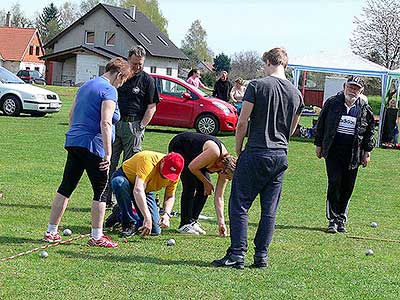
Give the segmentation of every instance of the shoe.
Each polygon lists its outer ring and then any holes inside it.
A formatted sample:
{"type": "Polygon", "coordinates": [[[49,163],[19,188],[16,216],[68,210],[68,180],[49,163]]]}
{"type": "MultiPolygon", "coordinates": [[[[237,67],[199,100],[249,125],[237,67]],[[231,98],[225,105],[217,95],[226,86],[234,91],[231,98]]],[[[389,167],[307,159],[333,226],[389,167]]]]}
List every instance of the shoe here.
{"type": "Polygon", "coordinates": [[[254,263],[249,267],[254,268],[267,268],[268,266],[268,257],[264,257],[260,258],[261,257],[255,257],[254,255],[254,263]]]}
{"type": "Polygon", "coordinates": [[[244,269],[244,258],[230,254],[226,254],[223,258],[219,259],[213,261],[212,264],[215,267],[228,267],[238,269],[244,269]]]}
{"type": "Polygon", "coordinates": [[[341,233],[345,233],[346,232],[346,228],[345,223],[341,220],[340,219],[337,223],[337,231],[341,233]]]}
{"type": "Polygon", "coordinates": [[[327,232],[330,233],[336,233],[338,232],[337,228],[338,230],[338,226],[336,222],[334,221],[330,221],[328,226],[327,228],[327,232]]]}
{"type": "Polygon", "coordinates": [[[179,233],[184,234],[190,234],[199,235],[199,232],[193,228],[192,224],[186,224],[182,226],[178,229],[178,231],[179,233]]]}
{"type": "Polygon", "coordinates": [[[62,240],[59,234],[57,233],[55,233],[45,232],[44,236],[42,240],[42,241],[50,243],[60,242],[62,240]]]}
{"type": "Polygon", "coordinates": [[[115,226],[119,224],[120,222],[119,213],[119,209],[118,207],[114,207],[112,212],[107,218],[104,225],[106,228],[110,228],[115,226]]]}
{"type": "Polygon", "coordinates": [[[92,236],[87,243],[88,246],[93,246],[109,248],[114,248],[118,247],[118,243],[112,241],[110,237],[103,235],[99,240],[95,240],[92,236]]]}
{"type": "Polygon", "coordinates": [[[138,229],[134,223],[130,223],[127,225],[123,225],[121,235],[122,238],[128,238],[135,235],[138,229]]]}
{"type": "Polygon", "coordinates": [[[206,233],[206,231],[205,230],[201,228],[200,224],[196,221],[191,224],[192,228],[200,234],[205,235],[206,233]]]}

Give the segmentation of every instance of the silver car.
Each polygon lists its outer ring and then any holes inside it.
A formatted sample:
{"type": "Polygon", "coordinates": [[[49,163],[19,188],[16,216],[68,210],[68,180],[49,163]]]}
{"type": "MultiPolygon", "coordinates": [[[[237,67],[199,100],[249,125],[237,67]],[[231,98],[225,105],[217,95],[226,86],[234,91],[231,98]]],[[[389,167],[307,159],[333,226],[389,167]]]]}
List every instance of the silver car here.
{"type": "Polygon", "coordinates": [[[28,84],[27,84],[15,75],[4,68],[0,66],[0,108],[6,116],[17,116],[22,112],[30,114],[33,116],[43,116],[49,113],[55,113],[61,110],[62,103],[58,95],[54,92],[28,84]]]}

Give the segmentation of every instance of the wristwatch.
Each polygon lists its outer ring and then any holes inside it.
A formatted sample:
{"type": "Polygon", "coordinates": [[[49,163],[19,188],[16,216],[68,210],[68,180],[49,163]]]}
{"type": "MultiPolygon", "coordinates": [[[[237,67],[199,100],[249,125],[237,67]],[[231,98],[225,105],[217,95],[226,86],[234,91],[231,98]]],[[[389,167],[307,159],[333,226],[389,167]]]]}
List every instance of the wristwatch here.
{"type": "Polygon", "coordinates": [[[139,124],[139,128],[140,130],[144,130],[145,128],[146,127],[142,124],[139,124]]]}

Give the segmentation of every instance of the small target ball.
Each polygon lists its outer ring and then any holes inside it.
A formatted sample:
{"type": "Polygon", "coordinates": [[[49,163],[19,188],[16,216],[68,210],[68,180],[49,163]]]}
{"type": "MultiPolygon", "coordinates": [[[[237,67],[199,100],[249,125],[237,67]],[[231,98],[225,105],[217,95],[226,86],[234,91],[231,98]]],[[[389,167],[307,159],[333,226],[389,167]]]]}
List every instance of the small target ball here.
{"type": "Polygon", "coordinates": [[[373,222],[369,225],[373,228],[377,228],[378,226],[379,225],[375,222],[373,222]]]}
{"type": "Polygon", "coordinates": [[[368,256],[375,254],[374,253],[372,249],[368,249],[365,254],[368,256]]]}
{"type": "Polygon", "coordinates": [[[67,228],[68,229],[64,229],[63,231],[63,235],[65,236],[69,236],[72,235],[72,231],[71,230],[67,228]]]}
{"type": "Polygon", "coordinates": [[[40,257],[43,258],[47,258],[48,256],[48,252],[46,251],[41,251],[40,253],[40,257]]]}
{"type": "Polygon", "coordinates": [[[175,246],[176,242],[175,239],[171,239],[167,241],[167,246],[175,246]]]}

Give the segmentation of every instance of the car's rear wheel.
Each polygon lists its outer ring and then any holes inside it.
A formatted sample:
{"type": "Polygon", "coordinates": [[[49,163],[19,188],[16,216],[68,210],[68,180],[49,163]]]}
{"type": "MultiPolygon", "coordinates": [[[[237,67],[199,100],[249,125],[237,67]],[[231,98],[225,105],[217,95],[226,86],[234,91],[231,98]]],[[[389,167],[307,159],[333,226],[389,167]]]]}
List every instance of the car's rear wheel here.
{"type": "Polygon", "coordinates": [[[209,114],[205,114],[198,117],[195,123],[195,127],[196,131],[200,133],[212,135],[216,135],[218,133],[219,129],[219,122],[217,118],[213,115],[209,114]]]}
{"type": "Polygon", "coordinates": [[[21,102],[19,98],[13,95],[7,95],[9,96],[4,96],[6,97],[2,99],[2,103],[1,107],[4,114],[10,116],[17,116],[21,113],[22,107],[22,106],[21,102]]]}

